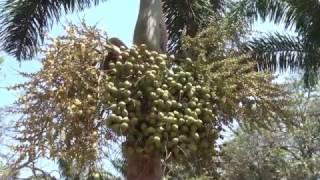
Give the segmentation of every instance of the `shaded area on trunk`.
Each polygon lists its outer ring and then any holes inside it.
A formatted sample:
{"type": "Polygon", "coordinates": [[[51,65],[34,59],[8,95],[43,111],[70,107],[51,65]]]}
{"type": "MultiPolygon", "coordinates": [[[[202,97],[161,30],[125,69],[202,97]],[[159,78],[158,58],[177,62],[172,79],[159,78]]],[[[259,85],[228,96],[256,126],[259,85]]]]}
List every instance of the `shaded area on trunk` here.
{"type": "Polygon", "coordinates": [[[145,155],[138,153],[131,153],[133,154],[128,154],[127,161],[128,159],[128,170],[127,179],[130,180],[161,180],[162,175],[161,160],[160,154],[146,155],[145,155]]]}

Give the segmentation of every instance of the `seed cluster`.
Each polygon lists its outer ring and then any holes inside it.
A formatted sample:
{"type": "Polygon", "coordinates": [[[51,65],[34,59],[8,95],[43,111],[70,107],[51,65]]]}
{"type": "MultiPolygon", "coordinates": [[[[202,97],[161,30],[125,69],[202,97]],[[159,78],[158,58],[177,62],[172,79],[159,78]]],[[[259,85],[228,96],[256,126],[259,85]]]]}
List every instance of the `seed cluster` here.
{"type": "Polygon", "coordinates": [[[196,152],[201,152],[208,153],[212,150],[213,142],[217,137],[217,133],[214,122],[213,101],[212,92],[207,88],[204,85],[200,75],[193,72],[189,72],[183,69],[181,65],[177,66],[172,65],[174,57],[161,54],[153,51],[148,51],[144,45],[123,51],[118,61],[109,63],[110,69],[107,70],[110,78],[106,85],[106,89],[108,93],[105,97],[106,104],[110,104],[110,114],[106,120],[108,126],[117,134],[126,136],[127,140],[125,149],[129,151],[137,151],[140,153],[148,153],[156,151],[163,153],[171,153],[177,157],[184,155],[188,156],[196,152]]]}

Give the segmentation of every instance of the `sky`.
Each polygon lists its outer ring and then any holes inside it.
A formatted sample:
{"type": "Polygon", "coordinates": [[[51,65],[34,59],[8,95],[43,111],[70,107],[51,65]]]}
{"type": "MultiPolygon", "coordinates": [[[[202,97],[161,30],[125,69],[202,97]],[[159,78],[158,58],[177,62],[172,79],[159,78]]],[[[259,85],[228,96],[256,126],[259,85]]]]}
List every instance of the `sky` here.
{"type": "MultiPolygon", "coordinates": [[[[109,37],[118,37],[129,46],[132,44],[133,31],[138,12],[139,0],[110,0],[104,3],[103,3],[96,7],[91,8],[84,11],[66,15],[61,18],[60,23],[57,23],[49,32],[49,37],[53,37],[64,34],[63,24],[70,22],[77,24],[83,19],[85,19],[86,23],[90,25],[97,25],[99,28],[104,30],[108,33],[109,37]]],[[[0,108],[9,105],[15,101],[18,96],[18,92],[10,92],[5,89],[5,87],[25,81],[18,75],[18,71],[29,72],[35,72],[41,68],[40,58],[35,58],[31,61],[23,62],[20,63],[10,56],[0,51],[0,57],[3,57],[5,61],[1,66],[0,77],[0,108]]],[[[276,26],[271,23],[265,23],[257,22],[254,26],[255,31],[268,32],[276,32],[274,31],[284,32],[283,26],[276,26]]],[[[48,165],[44,160],[41,165],[47,167],[54,169],[52,165],[48,165]]]]}

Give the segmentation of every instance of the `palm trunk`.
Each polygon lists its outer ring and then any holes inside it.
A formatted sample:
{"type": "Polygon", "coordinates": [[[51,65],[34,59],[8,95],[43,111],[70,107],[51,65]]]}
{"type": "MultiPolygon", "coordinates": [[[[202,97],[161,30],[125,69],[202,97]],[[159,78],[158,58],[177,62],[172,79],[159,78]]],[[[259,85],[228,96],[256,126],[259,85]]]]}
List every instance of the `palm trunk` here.
{"type": "MultiPolygon", "coordinates": [[[[134,33],[133,43],[138,45],[141,44],[146,44],[149,49],[155,50],[159,52],[166,52],[167,34],[163,15],[162,10],[162,5],[161,0],[140,0],[140,6],[139,13],[137,21],[135,28],[134,33]]],[[[127,180],[161,180],[162,178],[161,156],[157,153],[148,156],[138,153],[128,153],[127,156],[128,167],[127,172],[127,180]]]]}
{"type": "Polygon", "coordinates": [[[137,153],[133,153],[129,155],[128,154],[127,161],[128,159],[127,179],[128,180],[161,180],[162,178],[161,158],[159,154],[149,155],[151,156],[146,156],[142,154],[137,153]]]}
{"type": "Polygon", "coordinates": [[[133,43],[137,45],[143,44],[147,44],[148,48],[156,51],[165,53],[166,52],[167,42],[167,34],[166,27],[162,10],[162,4],[161,0],[140,0],[140,7],[138,17],[135,28],[134,32],[133,43]]]}

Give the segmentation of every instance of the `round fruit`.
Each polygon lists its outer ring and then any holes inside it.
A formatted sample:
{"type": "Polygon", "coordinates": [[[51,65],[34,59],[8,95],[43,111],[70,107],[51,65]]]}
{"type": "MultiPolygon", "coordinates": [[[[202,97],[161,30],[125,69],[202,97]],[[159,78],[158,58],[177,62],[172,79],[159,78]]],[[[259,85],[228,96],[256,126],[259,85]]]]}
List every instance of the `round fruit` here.
{"type": "Polygon", "coordinates": [[[126,132],[127,131],[129,127],[128,123],[124,122],[120,124],[120,129],[122,132],[126,132]]]}
{"type": "Polygon", "coordinates": [[[152,142],[156,144],[158,146],[162,145],[161,144],[161,138],[158,136],[153,136],[152,138],[152,142]]]}

